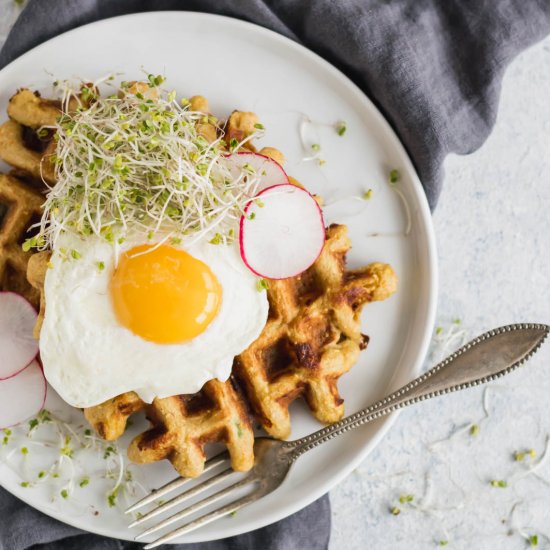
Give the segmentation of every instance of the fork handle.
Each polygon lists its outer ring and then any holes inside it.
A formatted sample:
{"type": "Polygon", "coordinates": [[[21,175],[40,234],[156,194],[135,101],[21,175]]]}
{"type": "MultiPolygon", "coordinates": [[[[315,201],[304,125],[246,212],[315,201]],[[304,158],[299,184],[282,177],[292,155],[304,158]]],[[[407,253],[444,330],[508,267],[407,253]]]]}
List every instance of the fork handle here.
{"type": "Polygon", "coordinates": [[[514,370],[535,353],[550,331],[550,327],[540,324],[514,324],[492,330],[481,335],[465,345],[428,371],[396,391],[366,408],[338,422],[302,438],[285,444],[289,451],[289,460],[294,460],[311,449],[352,429],[384,416],[409,405],[437,396],[489,382],[514,370]]]}

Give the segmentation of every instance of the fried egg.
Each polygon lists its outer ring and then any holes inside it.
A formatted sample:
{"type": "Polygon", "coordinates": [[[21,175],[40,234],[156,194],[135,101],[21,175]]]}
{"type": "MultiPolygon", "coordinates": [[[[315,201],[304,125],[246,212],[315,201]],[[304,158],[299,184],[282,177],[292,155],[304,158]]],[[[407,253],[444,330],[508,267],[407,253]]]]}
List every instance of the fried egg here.
{"type": "Polygon", "coordinates": [[[82,239],[66,234],[59,238],[45,280],[46,313],[40,335],[40,351],[46,379],[65,401],[76,407],[90,407],[128,391],[134,391],[147,403],[158,397],[195,393],[209,380],[216,378],[224,381],[229,377],[234,357],[247,348],[260,334],[267,320],[268,304],[266,293],[258,291],[256,278],[245,268],[236,245],[215,245],[203,242],[188,246],[141,242],[130,239],[121,246],[116,257],[113,245],[92,237],[82,239]]]}

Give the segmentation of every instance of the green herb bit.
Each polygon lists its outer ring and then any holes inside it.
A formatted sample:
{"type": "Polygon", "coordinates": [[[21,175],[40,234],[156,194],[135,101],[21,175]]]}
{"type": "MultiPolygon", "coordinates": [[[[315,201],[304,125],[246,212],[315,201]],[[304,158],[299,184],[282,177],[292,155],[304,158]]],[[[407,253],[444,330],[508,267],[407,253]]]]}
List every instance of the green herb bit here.
{"type": "Polygon", "coordinates": [[[368,190],[364,192],[363,197],[364,200],[369,200],[372,198],[374,191],[373,193],[373,189],[369,188],[368,190]]]}
{"type": "Polygon", "coordinates": [[[235,425],[237,429],[237,435],[240,439],[241,438],[244,432],[240,423],[241,422],[236,421],[235,424],[235,425]]]}
{"type": "Polygon", "coordinates": [[[32,248],[36,248],[42,246],[44,246],[45,243],[43,238],[39,236],[35,236],[25,240],[22,245],[22,248],[24,252],[28,252],[32,248]]]}
{"type": "Polygon", "coordinates": [[[116,505],[117,501],[118,494],[120,489],[120,486],[116,486],[107,496],[107,501],[109,505],[109,507],[113,507],[116,505]]]}
{"type": "Polygon", "coordinates": [[[86,477],[82,479],[79,484],[79,487],[83,488],[88,485],[90,480],[88,479],[90,478],[86,477]]]}
{"type": "Polygon", "coordinates": [[[39,425],[39,423],[38,419],[34,418],[29,421],[29,431],[31,431],[39,425]]]}
{"type": "Polygon", "coordinates": [[[399,501],[401,504],[410,503],[414,500],[414,496],[411,494],[403,494],[399,496],[399,501]]]}
{"type": "Polygon", "coordinates": [[[347,127],[346,122],[342,121],[341,121],[337,123],[335,128],[336,128],[337,133],[341,138],[346,133],[347,127]]]}
{"type": "Polygon", "coordinates": [[[113,454],[117,454],[117,453],[116,449],[112,446],[108,446],[105,450],[103,458],[106,459],[113,454]]]}
{"type": "Polygon", "coordinates": [[[262,278],[257,281],[257,290],[260,292],[265,291],[269,289],[269,282],[262,278]]]}
{"type": "Polygon", "coordinates": [[[172,237],[171,240],[171,244],[173,245],[177,245],[181,244],[182,240],[181,238],[177,237],[172,237]]]}
{"type": "Polygon", "coordinates": [[[230,517],[235,517],[237,515],[237,511],[234,511],[230,513],[230,517]]]}
{"type": "Polygon", "coordinates": [[[45,409],[43,409],[38,413],[37,417],[40,422],[43,423],[51,422],[51,417],[49,411],[45,409]]]}
{"type": "Polygon", "coordinates": [[[152,87],[151,88],[160,86],[166,79],[163,76],[159,75],[155,76],[151,74],[148,75],[148,79],[149,87],[152,87]]]}
{"type": "Polygon", "coordinates": [[[84,432],[85,436],[91,436],[92,434],[92,430],[90,429],[86,429],[84,432]]]}
{"type": "Polygon", "coordinates": [[[52,476],[55,480],[56,479],[60,477],[60,474],[56,472],[57,473],[52,474],[52,476]]]}
{"type": "Polygon", "coordinates": [[[96,264],[97,268],[100,272],[104,270],[105,268],[105,263],[102,261],[98,261],[96,264]]]}
{"type": "Polygon", "coordinates": [[[444,547],[448,545],[449,543],[449,541],[447,540],[440,540],[439,542],[439,546],[442,547],[444,547]]]}
{"type": "Polygon", "coordinates": [[[438,326],[435,331],[435,334],[439,336],[440,335],[443,333],[443,328],[440,326],[438,326]]]}
{"type": "Polygon", "coordinates": [[[249,216],[249,218],[247,219],[251,220],[255,219],[256,215],[253,211],[249,216]]]}
{"type": "Polygon", "coordinates": [[[24,4],[25,0],[13,0],[16,5],[18,6],[22,6],[24,4]]]}
{"type": "Polygon", "coordinates": [[[233,138],[230,141],[230,149],[235,149],[238,145],[239,143],[237,139],[233,138]]]}
{"type": "Polygon", "coordinates": [[[30,482],[26,481],[20,483],[20,486],[24,488],[28,488],[30,486],[30,482]]]}
{"type": "Polygon", "coordinates": [[[456,325],[460,325],[461,324],[461,320],[460,318],[456,318],[452,320],[452,323],[456,325]]]}
{"type": "Polygon", "coordinates": [[[311,148],[312,150],[317,152],[321,150],[321,148],[320,144],[316,143],[315,143],[311,145],[311,148]]]}
{"type": "Polygon", "coordinates": [[[265,129],[264,125],[260,123],[257,123],[253,126],[257,129],[263,130],[265,129]]]}
{"type": "Polygon", "coordinates": [[[490,483],[491,486],[494,487],[502,488],[506,488],[508,485],[506,481],[501,479],[502,480],[491,480],[490,483]]]}
{"type": "Polygon", "coordinates": [[[320,167],[324,166],[326,164],[326,160],[322,159],[318,159],[318,161],[317,162],[320,167]]]}
{"type": "Polygon", "coordinates": [[[400,508],[399,508],[395,506],[390,509],[390,513],[395,516],[398,516],[401,512],[400,508]]]}
{"type": "Polygon", "coordinates": [[[535,459],[537,455],[536,451],[532,448],[528,450],[527,453],[531,459],[535,459]]]}
{"type": "Polygon", "coordinates": [[[214,244],[217,245],[222,243],[223,241],[222,235],[220,233],[216,233],[214,237],[209,241],[210,244],[214,244]]]}
{"type": "Polygon", "coordinates": [[[396,169],[394,169],[390,171],[389,178],[390,183],[393,184],[397,183],[400,179],[400,174],[398,170],[396,169]]]}
{"type": "Polygon", "coordinates": [[[514,455],[514,460],[517,461],[523,461],[525,457],[525,452],[515,452],[514,455]]]}
{"type": "Polygon", "coordinates": [[[22,447],[20,450],[21,454],[25,455],[29,454],[27,453],[29,452],[27,447],[22,447]]]}
{"type": "Polygon", "coordinates": [[[476,436],[479,434],[480,430],[480,429],[479,425],[475,424],[473,424],[470,428],[469,432],[471,436],[476,436]]]}
{"type": "Polygon", "coordinates": [[[37,476],[40,479],[44,478],[46,474],[44,471],[40,471],[37,476]]]}
{"type": "Polygon", "coordinates": [[[60,494],[62,498],[67,499],[69,495],[69,494],[67,489],[64,489],[60,491],[60,494]]]}
{"type": "Polygon", "coordinates": [[[74,250],[71,250],[71,257],[76,260],[80,259],[81,258],[81,254],[76,250],[72,249],[74,250]]]}
{"type": "Polygon", "coordinates": [[[538,546],[538,535],[530,535],[528,541],[530,546],[538,546]]]}

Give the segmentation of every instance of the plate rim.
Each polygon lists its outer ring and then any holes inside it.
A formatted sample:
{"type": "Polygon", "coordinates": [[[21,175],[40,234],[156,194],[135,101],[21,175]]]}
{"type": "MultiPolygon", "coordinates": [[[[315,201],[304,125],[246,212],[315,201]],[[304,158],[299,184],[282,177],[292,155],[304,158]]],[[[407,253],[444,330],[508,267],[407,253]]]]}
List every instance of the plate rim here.
{"type": "MultiPolygon", "coordinates": [[[[260,25],[234,17],[199,11],[171,10],[157,10],[120,15],[91,22],[66,31],[39,44],[13,60],[0,70],[0,78],[14,66],[47,44],[52,44],[73,34],[78,34],[82,29],[101,25],[114,20],[124,20],[153,17],[173,17],[193,19],[217,19],[224,25],[233,26],[241,30],[262,35],[287,47],[293,48],[302,55],[307,56],[339,80],[369,112],[386,131],[391,147],[398,152],[405,169],[411,178],[411,185],[419,207],[419,220],[424,231],[427,248],[428,298],[423,333],[414,363],[410,370],[411,377],[418,375],[427,355],[435,320],[439,283],[436,240],[432,216],[425,191],[409,154],[392,126],[368,95],[343,72],[314,51],[284,35],[260,25]]],[[[176,540],[170,544],[205,542],[240,535],[267,526],[283,519],[301,510],[331,490],[346,477],[372,452],[396,421],[400,411],[396,411],[378,421],[381,425],[376,432],[351,461],[334,476],[298,501],[288,503],[261,519],[252,520],[253,526],[246,530],[234,529],[234,532],[220,536],[211,536],[207,529],[200,529],[186,536],[185,541],[176,540]],[[204,535],[196,538],[195,533],[204,535]]],[[[84,529],[69,517],[60,512],[41,505],[38,506],[25,497],[30,493],[14,492],[7,488],[0,478],[0,487],[33,508],[59,521],[83,531],[112,538],[112,534],[98,526],[92,530],[84,529]]],[[[132,533],[128,530],[128,536],[119,540],[134,541],[132,533]]]]}

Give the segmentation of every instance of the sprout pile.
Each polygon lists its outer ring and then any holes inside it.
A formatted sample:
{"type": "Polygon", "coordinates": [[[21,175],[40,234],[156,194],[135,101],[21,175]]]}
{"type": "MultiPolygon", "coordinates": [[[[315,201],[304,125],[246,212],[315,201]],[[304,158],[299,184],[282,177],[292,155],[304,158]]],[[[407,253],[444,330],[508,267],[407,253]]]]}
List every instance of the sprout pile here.
{"type": "Polygon", "coordinates": [[[214,245],[233,241],[238,221],[246,205],[256,193],[261,176],[228,162],[227,156],[261,132],[262,127],[242,141],[232,140],[229,145],[219,138],[211,143],[201,135],[201,125],[211,124],[220,130],[218,120],[211,115],[191,110],[189,99],[176,99],[176,93],[163,90],[164,77],[149,75],[148,82],[138,85],[124,82],[110,95],[99,95],[96,83],[76,89],[66,82],[58,84],[64,113],[55,126],[56,153],[49,160],[55,164],[57,183],[49,190],[38,236],[27,243],[26,247],[53,248],[60,234],[67,232],[83,237],[94,235],[112,243],[122,243],[129,234],[152,240],[159,231],[164,240],[171,239],[175,245],[183,238],[193,241],[207,237],[214,245]]]}

